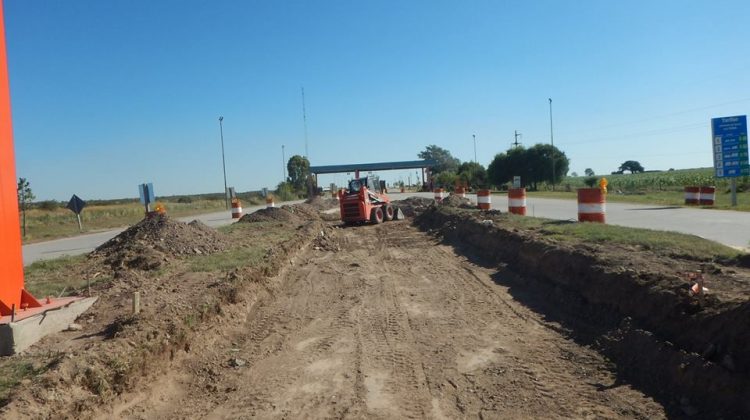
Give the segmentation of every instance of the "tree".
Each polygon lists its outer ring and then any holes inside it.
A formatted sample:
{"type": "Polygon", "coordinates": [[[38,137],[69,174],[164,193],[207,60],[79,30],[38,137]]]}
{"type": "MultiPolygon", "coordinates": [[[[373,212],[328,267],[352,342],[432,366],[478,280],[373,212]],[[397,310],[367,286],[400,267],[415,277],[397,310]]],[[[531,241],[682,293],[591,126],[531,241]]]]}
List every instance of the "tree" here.
{"type": "Polygon", "coordinates": [[[644,167],[637,161],[630,160],[625,162],[618,168],[620,173],[622,173],[625,171],[629,171],[632,173],[630,174],[644,172],[644,167]]]}
{"type": "Polygon", "coordinates": [[[458,178],[457,174],[451,171],[444,171],[440,173],[435,177],[435,183],[437,187],[444,188],[448,190],[452,190],[458,178]]]}
{"type": "Polygon", "coordinates": [[[458,168],[460,164],[460,160],[452,156],[449,151],[436,145],[431,145],[426,147],[426,149],[418,154],[418,157],[422,159],[432,159],[438,162],[431,169],[432,174],[436,175],[442,172],[447,171],[457,172],[458,168]]]}
{"type": "Polygon", "coordinates": [[[585,176],[590,177],[595,176],[595,172],[590,168],[586,168],[584,172],[585,174],[585,176]]]}
{"type": "Polygon", "coordinates": [[[310,173],[310,167],[309,160],[305,157],[298,155],[294,155],[289,159],[287,164],[288,176],[288,182],[291,183],[296,191],[303,191],[307,188],[307,184],[310,173]]]}
{"type": "Polygon", "coordinates": [[[30,183],[24,178],[19,178],[17,186],[18,202],[20,207],[22,211],[22,220],[23,236],[26,237],[26,212],[27,204],[31,202],[36,198],[33,193],[30,187],[30,183]]]}
{"type": "Polygon", "coordinates": [[[463,162],[458,169],[458,178],[469,187],[473,187],[482,188],[486,186],[487,178],[487,171],[481,164],[474,162],[463,162]]]}
{"type": "Polygon", "coordinates": [[[496,155],[487,170],[489,181],[496,186],[502,185],[512,180],[514,176],[521,176],[522,182],[533,190],[537,189],[540,182],[553,182],[552,163],[554,157],[555,166],[554,181],[560,180],[567,174],[569,167],[569,160],[563,152],[553,146],[546,144],[537,144],[528,149],[521,147],[510,148],[507,152],[496,155]]]}

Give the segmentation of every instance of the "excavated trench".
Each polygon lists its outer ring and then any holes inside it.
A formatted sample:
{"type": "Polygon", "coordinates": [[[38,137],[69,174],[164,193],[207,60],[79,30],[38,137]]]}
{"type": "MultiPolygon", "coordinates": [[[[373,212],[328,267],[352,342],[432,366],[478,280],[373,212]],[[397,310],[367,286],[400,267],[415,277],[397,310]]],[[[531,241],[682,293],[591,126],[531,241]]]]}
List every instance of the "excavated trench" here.
{"type": "Polygon", "coordinates": [[[508,286],[514,298],[551,320],[559,323],[574,340],[596,348],[612,360],[623,377],[660,399],[662,403],[690,416],[698,414],[724,418],[746,417],[750,412],[750,302],[729,304],[710,298],[700,302],[687,293],[688,283],[682,278],[665,271],[649,271],[641,264],[643,256],[632,256],[632,260],[611,258],[595,246],[578,246],[549,242],[523,231],[502,227],[502,217],[473,212],[448,211],[433,206],[414,219],[418,227],[437,236],[480,265],[500,267],[494,281],[508,286]]]}

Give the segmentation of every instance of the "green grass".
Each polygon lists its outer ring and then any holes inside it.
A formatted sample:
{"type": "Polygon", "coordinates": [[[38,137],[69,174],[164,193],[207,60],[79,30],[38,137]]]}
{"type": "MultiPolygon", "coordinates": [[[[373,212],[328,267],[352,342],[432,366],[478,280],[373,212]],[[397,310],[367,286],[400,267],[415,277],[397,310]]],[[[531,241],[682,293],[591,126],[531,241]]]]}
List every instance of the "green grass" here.
{"type": "Polygon", "coordinates": [[[255,223],[237,223],[219,228],[219,230],[233,238],[242,245],[229,250],[215,254],[190,257],[190,270],[196,272],[212,272],[227,271],[246,266],[257,266],[263,263],[264,256],[273,246],[290,239],[294,236],[294,230],[288,226],[281,226],[277,223],[269,222],[259,222],[255,223]]]}
{"type": "Polygon", "coordinates": [[[662,255],[677,255],[697,259],[704,259],[711,257],[731,259],[740,256],[742,252],[716,242],[691,235],[674,232],[659,231],[595,223],[581,223],[511,215],[507,215],[508,224],[517,228],[536,230],[545,235],[545,237],[566,242],[594,244],[617,244],[636,247],[662,255]]]}
{"type": "MultiPolygon", "coordinates": [[[[84,255],[70,257],[66,256],[49,260],[44,260],[35,262],[24,268],[24,274],[25,288],[33,295],[40,299],[48,296],[69,295],[77,289],[84,288],[87,284],[87,280],[84,275],[80,274],[81,270],[75,270],[88,258],[84,255]]],[[[111,280],[111,275],[107,273],[104,273],[91,280],[91,284],[103,281],[111,280]]]]}

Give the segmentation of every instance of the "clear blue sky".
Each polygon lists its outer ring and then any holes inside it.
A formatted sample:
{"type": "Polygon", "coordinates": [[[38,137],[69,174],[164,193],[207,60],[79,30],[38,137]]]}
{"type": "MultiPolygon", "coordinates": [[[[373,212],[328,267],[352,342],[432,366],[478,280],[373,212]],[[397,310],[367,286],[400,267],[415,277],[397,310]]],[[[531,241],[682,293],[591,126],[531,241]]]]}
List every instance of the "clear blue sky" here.
{"type": "MultiPolygon", "coordinates": [[[[306,91],[310,158],[313,165],[417,159],[417,153],[431,143],[446,148],[463,161],[473,159],[472,134],[476,133],[478,161],[485,165],[511,145],[514,129],[524,134],[521,141],[526,146],[550,140],[548,97],[553,99],[554,141],[571,159],[571,171],[609,173],[626,160],[638,160],[648,169],[711,167],[710,117],[745,114],[750,110],[750,1],[380,1],[4,0],[18,175],[29,179],[39,199],[68,199],[73,192],[87,199],[137,196],[137,183],[153,181],[157,195],[220,192],[223,188],[218,117],[223,114],[228,183],[241,191],[275,186],[282,178],[281,144],[286,145],[286,156],[305,153],[300,86],[306,91]]],[[[380,173],[388,180],[406,179],[406,173],[380,173]]],[[[346,179],[346,175],[321,178],[321,184],[346,179]]]]}

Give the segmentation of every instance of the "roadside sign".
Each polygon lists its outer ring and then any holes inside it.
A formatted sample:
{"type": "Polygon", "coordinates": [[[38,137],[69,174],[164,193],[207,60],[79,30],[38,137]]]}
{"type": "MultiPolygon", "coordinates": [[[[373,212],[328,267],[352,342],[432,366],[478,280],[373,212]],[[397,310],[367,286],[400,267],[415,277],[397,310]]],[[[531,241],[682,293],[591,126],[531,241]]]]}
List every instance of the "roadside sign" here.
{"type": "Polygon", "coordinates": [[[514,176],[513,179],[513,188],[521,188],[521,177],[519,176],[514,176]]]}
{"type": "Polygon", "coordinates": [[[82,231],[82,223],[80,214],[83,209],[86,205],[86,202],[81,199],[76,195],[74,194],[71,198],[67,206],[67,208],[74,212],[76,215],[79,228],[79,231],[82,231]]]}
{"type": "Polygon", "coordinates": [[[228,187],[226,191],[226,193],[227,197],[231,200],[236,198],[236,194],[235,189],[234,187],[228,187]]]}
{"type": "Polygon", "coordinates": [[[69,202],[66,207],[72,211],[76,214],[80,214],[84,207],[86,206],[86,202],[78,197],[78,196],[74,194],[71,198],[69,202]]]}
{"type": "Polygon", "coordinates": [[[155,201],[155,197],[154,192],[153,185],[154,184],[150,183],[139,184],[140,203],[146,206],[155,201]]]}
{"type": "Polygon", "coordinates": [[[748,142],[747,117],[743,115],[741,116],[712,118],[712,142],[714,161],[715,176],[719,178],[733,178],[750,175],[750,162],[748,156],[748,142]]]}

